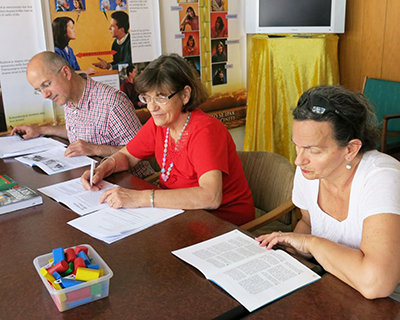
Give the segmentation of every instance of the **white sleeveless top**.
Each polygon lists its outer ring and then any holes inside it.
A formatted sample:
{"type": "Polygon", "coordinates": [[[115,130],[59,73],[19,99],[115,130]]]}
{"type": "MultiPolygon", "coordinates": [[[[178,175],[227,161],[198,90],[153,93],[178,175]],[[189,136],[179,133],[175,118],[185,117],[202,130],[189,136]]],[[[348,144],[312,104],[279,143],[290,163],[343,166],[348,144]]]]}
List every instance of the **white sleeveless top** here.
{"type": "MultiPolygon", "coordinates": [[[[292,195],[292,201],[296,206],[309,212],[311,225],[311,233],[316,236],[322,237],[349,247],[359,249],[360,247],[364,219],[375,214],[385,213],[400,214],[400,162],[393,158],[377,151],[373,150],[365,153],[360,162],[352,182],[348,214],[347,218],[342,221],[338,221],[327,214],[318,206],[319,180],[308,180],[303,176],[299,167],[296,170],[292,195]]],[[[391,297],[399,301],[400,299],[400,287],[399,285],[391,297]]]]}

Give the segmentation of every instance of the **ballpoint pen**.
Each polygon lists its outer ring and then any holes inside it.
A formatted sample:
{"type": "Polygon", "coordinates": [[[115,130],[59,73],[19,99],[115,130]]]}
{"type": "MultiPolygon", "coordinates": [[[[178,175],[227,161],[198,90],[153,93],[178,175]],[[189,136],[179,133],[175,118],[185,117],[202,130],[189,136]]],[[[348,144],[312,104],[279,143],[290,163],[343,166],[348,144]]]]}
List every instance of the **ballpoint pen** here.
{"type": "Polygon", "coordinates": [[[90,186],[94,185],[93,184],[93,177],[95,165],[95,160],[92,159],[91,161],[90,174],[90,186]]]}

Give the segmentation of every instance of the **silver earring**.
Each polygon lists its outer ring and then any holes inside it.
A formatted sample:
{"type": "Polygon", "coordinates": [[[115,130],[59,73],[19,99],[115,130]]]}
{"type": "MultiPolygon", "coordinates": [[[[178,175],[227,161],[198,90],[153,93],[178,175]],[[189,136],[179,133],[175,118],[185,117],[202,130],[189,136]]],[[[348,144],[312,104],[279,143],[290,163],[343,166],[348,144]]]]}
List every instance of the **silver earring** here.
{"type": "Polygon", "coordinates": [[[347,164],[346,167],[347,170],[350,170],[352,168],[351,164],[347,164]]]}

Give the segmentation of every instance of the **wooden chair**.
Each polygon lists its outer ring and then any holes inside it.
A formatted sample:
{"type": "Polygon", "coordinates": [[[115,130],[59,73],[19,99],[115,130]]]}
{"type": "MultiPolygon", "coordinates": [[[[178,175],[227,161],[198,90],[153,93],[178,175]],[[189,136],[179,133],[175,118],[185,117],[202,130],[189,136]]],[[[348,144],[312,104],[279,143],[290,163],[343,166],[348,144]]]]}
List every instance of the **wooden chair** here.
{"type": "Polygon", "coordinates": [[[380,147],[380,152],[391,153],[395,150],[397,151],[400,147],[400,82],[373,78],[365,77],[362,91],[365,97],[368,99],[375,109],[380,126],[382,131],[380,147]],[[397,137],[395,138],[389,138],[391,137],[397,137]]]}
{"type": "Polygon", "coordinates": [[[294,168],[290,162],[284,157],[275,153],[253,151],[249,152],[239,151],[238,154],[241,160],[243,169],[245,173],[253,198],[256,209],[256,219],[241,226],[241,228],[252,232],[257,235],[274,231],[292,231],[299,217],[299,211],[297,211],[291,200],[291,195],[293,184],[294,172],[294,168]]]}

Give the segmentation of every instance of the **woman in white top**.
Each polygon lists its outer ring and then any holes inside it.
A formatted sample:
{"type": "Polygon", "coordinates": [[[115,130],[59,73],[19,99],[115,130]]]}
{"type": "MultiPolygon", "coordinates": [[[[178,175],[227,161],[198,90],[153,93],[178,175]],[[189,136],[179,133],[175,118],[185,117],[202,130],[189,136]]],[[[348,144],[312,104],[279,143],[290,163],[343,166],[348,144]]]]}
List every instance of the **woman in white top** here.
{"type": "Polygon", "coordinates": [[[323,268],[357,290],[365,297],[370,299],[389,296],[400,302],[400,161],[374,150],[379,133],[375,125],[375,116],[367,100],[361,95],[336,86],[322,86],[313,88],[303,93],[294,112],[292,140],[296,147],[297,157],[295,163],[297,165],[292,198],[294,204],[301,209],[302,215],[293,233],[276,232],[256,238],[261,245],[270,249],[279,242],[292,247],[299,252],[314,257],[323,268]]]}

